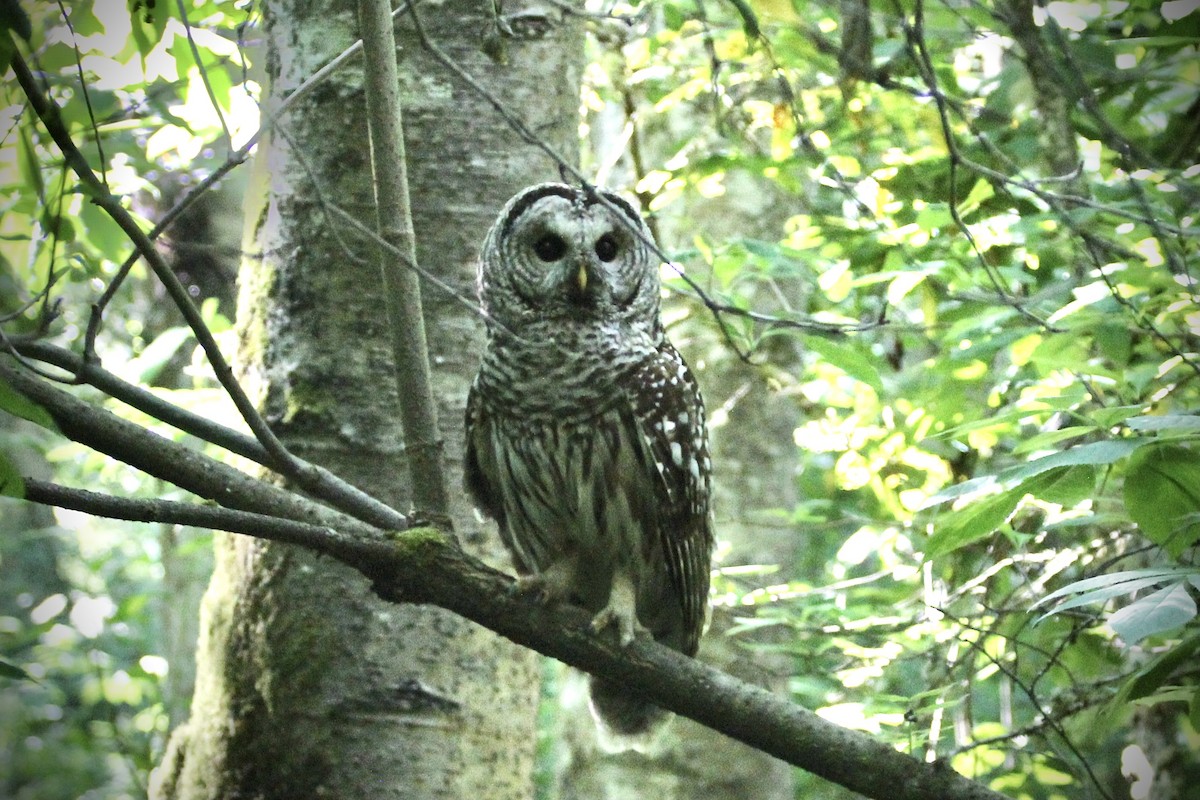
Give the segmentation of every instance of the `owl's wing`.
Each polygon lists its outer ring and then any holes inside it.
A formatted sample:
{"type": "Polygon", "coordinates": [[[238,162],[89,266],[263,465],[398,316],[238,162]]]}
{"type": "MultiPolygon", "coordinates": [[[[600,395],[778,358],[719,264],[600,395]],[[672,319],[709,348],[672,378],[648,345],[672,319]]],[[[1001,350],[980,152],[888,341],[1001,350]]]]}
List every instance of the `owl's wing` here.
{"type": "Polygon", "coordinates": [[[654,489],[660,541],[669,578],[682,606],[684,623],[684,651],[690,655],[695,653],[704,624],[708,597],[713,539],[710,510],[710,467],[704,410],[697,383],[679,353],[665,340],[655,357],[648,359],[627,377],[626,393],[637,421],[642,449],[648,456],[647,472],[658,476],[654,489]]]}
{"type": "Polygon", "coordinates": [[[486,476],[495,473],[495,469],[487,469],[480,459],[492,458],[491,449],[486,445],[487,429],[487,422],[484,418],[485,411],[476,385],[473,383],[469,392],[466,406],[465,421],[464,486],[480,511],[495,519],[502,529],[505,521],[502,501],[494,484],[486,476]]]}

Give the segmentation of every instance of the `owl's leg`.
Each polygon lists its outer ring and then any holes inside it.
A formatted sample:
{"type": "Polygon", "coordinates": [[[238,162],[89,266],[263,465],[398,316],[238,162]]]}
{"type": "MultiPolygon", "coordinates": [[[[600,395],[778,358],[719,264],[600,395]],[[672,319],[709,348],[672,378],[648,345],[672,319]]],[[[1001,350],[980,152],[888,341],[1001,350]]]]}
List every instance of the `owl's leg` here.
{"type": "Polygon", "coordinates": [[[620,644],[627,647],[637,636],[650,636],[649,631],[638,621],[636,613],[636,589],[632,580],[625,570],[618,568],[614,573],[608,604],[592,620],[590,625],[593,631],[599,632],[609,627],[615,627],[618,633],[620,644]]]}
{"type": "Polygon", "coordinates": [[[551,564],[543,571],[529,574],[518,577],[513,588],[514,593],[521,596],[530,596],[547,605],[569,600],[574,580],[575,564],[573,558],[561,558],[551,564]]]}

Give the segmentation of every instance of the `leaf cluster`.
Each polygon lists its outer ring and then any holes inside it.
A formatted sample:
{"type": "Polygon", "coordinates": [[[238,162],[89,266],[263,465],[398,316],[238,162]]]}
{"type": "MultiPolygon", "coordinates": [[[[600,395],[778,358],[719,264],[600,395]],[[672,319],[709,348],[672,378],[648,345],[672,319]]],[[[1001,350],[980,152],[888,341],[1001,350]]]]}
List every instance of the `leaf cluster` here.
{"type": "MultiPolygon", "coordinates": [[[[750,569],[732,563],[717,578],[718,596],[742,617],[734,631],[757,643],[765,630],[787,631],[757,646],[792,654],[796,697],[836,718],[888,735],[907,749],[946,756],[1015,796],[1052,797],[1114,786],[1133,703],[1164,703],[1180,738],[1193,737],[1198,677],[1185,655],[1195,650],[1195,560],[1200,534],[1196,253],[1197,139],[1194,53],[1200,13],[1169,15],[1147,5],[872,4],[867,28],[850,24],[844,4],[667,2],[639,7],[651,20],[644,35],[604,51],[604,72],[589,73],[595,125],[620,108],[632,144],[618,156],[596,139],[593,158],[635,189],[682,268],[711,298],[696,305],[676,280],[672,330],[716,385],[763,385],[794,402],[795,506],[762,509],[746,526],[805,543],[802,559],[750,569]],[[1046,604],[1066,596],[1075,600],[1039,621],[1046,604]],[[803,328],[814,320],[842,327],[843,335],[803,328]]],[[[738,415],[737,397],[710,397],[722,409],[718,439],[758,424],[738,415]]]]}

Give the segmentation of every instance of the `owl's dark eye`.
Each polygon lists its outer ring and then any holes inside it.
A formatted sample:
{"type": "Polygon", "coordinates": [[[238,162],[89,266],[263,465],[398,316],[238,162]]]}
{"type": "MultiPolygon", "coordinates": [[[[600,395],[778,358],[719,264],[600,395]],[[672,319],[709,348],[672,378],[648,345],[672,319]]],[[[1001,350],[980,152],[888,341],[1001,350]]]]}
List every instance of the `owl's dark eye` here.
{"type": "Polygon", "coordinates": [[[542,262],[553,262],[561,258],[566,252],[567,246],[562,237],[552,233],[547,233],[536,240],[533,246],[534,253],[542,262]]]}
{"type": "Polygon", "coordinates": [[[610,262],[615,259],[618,253],[618,245],[616,239],[610,234],[604,234],[595,241],[594,250],[599,259],[604,262],[610,262]]]}

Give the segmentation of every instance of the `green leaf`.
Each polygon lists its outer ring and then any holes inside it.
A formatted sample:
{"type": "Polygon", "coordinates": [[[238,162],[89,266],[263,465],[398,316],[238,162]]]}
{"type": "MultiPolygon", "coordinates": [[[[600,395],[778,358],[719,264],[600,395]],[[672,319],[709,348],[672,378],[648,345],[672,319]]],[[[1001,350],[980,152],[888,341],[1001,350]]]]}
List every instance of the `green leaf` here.
{"type": "Polygon", "coordinates": [[[92,202],[83,203],[77,218],[84,231],[84,238],[103,256],[115,262],[120,262],[126,257],[129,246],[129,239],[113,218],[92,202]]]}
{"type": "Polygon", "coordinates": [[[1020,442],[1013,450],[1014,455],[1025,454],[1050,449],[1051,446],[1063,441],[1096,432],[1096,428],[1092,426],[1074,426],[1070,427],[1042,432],[1020,442]]]}
{"type": "Polygon", "coordinates": [[[805,347],[821,356],[824,361],[840,369],[852,378],[868,385],[879,394],[883,393],[882,379],[874,365],[870,360],[854,349],[814,336],[805,336],[805,347]]]}
{"type": "Polygon", "coordinates": [[[0,378],[0,409],[18,417],[25,419],[57,433],[58,429],[54,421],[47,411],[10,387],[7,382],[0,378]]]}
{"type": "Polygon", "coordinates": [[[983,178],[979,178],[976,182],[967,197],[959,203],[959,211],[962,216],[967,216],[977,209],[981,204],[995,195],[995,189],[989,181],[983,178]]]}
{"type": "Polygon", "coordinates": [[[1161,36],[1131,37],[1112,43],[1126,46],[1135,45],[1150,48],[1167,47],[1190,46],[1200,44],[1200,36],[1162,35],[1161,36]]]}
{"type": "Polygon", "coordinates": [[[890,305],[897,305],[917,286],[926,279],[928,271],[908,271],[899,273],[889,284],[886,293],[886,299],[890,305]]]}
{"type": "Polygon", "coordinates": [[[1097,580],[1105,581],[1101,586],[1085,591],[1082,587],[1083,581],[1067,586],[1039,600],[1035,607],[1057,597],[1079,591],[1076,597],[1066,600],[1044,614],[1036,621],[1040,622],[1046,618],[1067,610],[1093,604],[1101,604],[1113,598],[1132,594],[1139,590],[1155,586],[1175,577],[1159,575],[1132,579],[1121,579],[1117,577],[1123,573],[1119,573],[1109,576],[1100,576],[1097,580]]]}
{"type": "Polygon", "coordinates": [[[995,476],[989,475],[971,479],[946,487],[927,499],[921,507],[921,510],[976,493],[982,493],[998,485],[995,476]]]}
{"type": "Polygon", "coordinates": [[[1182,626],[1195,617],[1197,612],[1196,606],[1188,591],[1186,582],[1180,581],[1141,598],[1119,610],[1109,618],[1108,623],[1118,635],[1128,643],[1132,644],[1152,635],[1182,626]]]}
{"type": "Polygon", "coordinates": [[[29,680],[37,682],[36,678],[15,664],[0,660],[0,678],[10,678],[13,680],[29,680]]]}
{"type": "Polygon", "coordinates": [[[192,336],[192,330],[185,326],[166,329],[146,346],[140,354],[129,362],[128,369],[135,374],[140,382],[152,382],[163,368],[192,336]]]}
{"type": "Polygon", "coordinates": [[[1032,402],[1013,405],[1007,408],[977,419],[947,428],[934,434],[937,439],[946,439],[962,437],[969,432],[1010,425],[1027,417],[1040,416],[1049,416],[1051,411],[1068,409],[1077,401],[1073,399],[1060,397],[1044,397],[1032,402]]]}
{"type": "Polygon", "coordinates": [[[1138,670],[1124,683],[1114,699],[1114,702],[1123,703],[1149,696],[1164,685],[1178,667],[1191,661],[1195,652],[1200,649],[1200,636],[1194,635],[1172,648],[1156,656],[1138,670]]]}
{"type": "Polygon", "coordinates": [[[1200,432],[1200,415],[1176,414],[1177,415],[1143,416],[1130,419],[1125,423],[1132,430],[1143,432],[1174,431],[1195,431],[1200,432]]]}
{"type": "Polygon", "coordinates": [[[69,218],[61,214],[51,214],[48,208],[42,216],[42,226],[47,235],[57,238],[61,243],[69,243],[74,241],[76,237],[76,230],[74,222],[69,218]]]}
{"type": "Polygon", "coordinates": [[[20,499],[25,497],[23,477],[4,451],[0,451],[0,495],[20,499]]]}
{"type": "Polygon", "coordinates": [[[28,680],[35,681],[31,675],[23,669],[6,661],[0,660],[0,677],[18,680],[28,680]]]}
{"type": "Polygon", "coordinates": [[[1145,404],[1137,404],[1133,405],[1117,406],[1094,410],[1088,417],[1100,428],[1109,428],[1124,422],[1130,418],[1145,411],[1145,404]]]}
{"type": "Polygon", "coordinates": [[[1021,481],[1057,467],[1077,465],[1109,465],[1126,458],[1139,449],[1155,441],[1151,439],[1129,438],[1089,443],[1070,448],[1064,451],[1028,462],[1002,471],[998,477],[1002,482],[1021,481]]]}
{"type": "Polygon", "coordinates": [[[1078,591],[1088,591],[1120,582],[1138,581],[1142,578],[1158,577],[1159,584],[1170,579],[1200,575],[1200,571],[1195,567],[1177,566],[1167,567],[1148,567],[1144,570],[1124,570],[1077,581],[1055,590],[1038,601],[1038,605],[1078,591]]]}
{"type": "Polygon", "coordinates": [[[31,188],[37,197],[42,198],[45,194],[45,187],[41,171],[41,164],[27,127],[22,125],[19,130],[19,134],[16,140],[20,173],[26,185],[31,188]]]}
{"type": "Polygon", "coordinates": [[[1041,474],[1019,484],[1023,491],[1041,500],[1069,508],[1094,495],[1097,474],[1095,466],[1085,464],[1056,468],[1041,474]]]}
{"type": "Polygon", "coordinates": [[[982,539],[996,532],[1008,519],[1025,493],[1023,490],[1009,490],[957,510],[940,515],[935,522],[935,530],[925,547],[926,560],[943,555],[982,539]]]}
{"type": "Polygon", "coordinates": [[[1148,538],[1165,549],[1172,557],[1177,558],[1200,537],[1200,525],[1193,515],[1200,514],[1200,460],[1192,449],[1176,445],[1163,445],[1142,450],[1132,459],[1124,486],[1124,503],[1130,516],[1148,538]]]}

